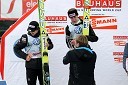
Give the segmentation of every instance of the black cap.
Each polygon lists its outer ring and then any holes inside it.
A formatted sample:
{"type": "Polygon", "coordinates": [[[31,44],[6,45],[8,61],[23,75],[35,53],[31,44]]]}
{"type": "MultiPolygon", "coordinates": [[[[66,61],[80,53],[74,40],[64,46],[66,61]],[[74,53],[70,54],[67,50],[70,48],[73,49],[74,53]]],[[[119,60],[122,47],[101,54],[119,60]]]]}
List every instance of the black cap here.
{"type": "Polygon", "coordinates": [[[34,31],[39,29],[39,25],[37,21],[31,21],[29,24],[27,31],[34,32],[34,31]]]}
{"type": "Polygon", "coordinates": [[[69,12],[67,12],[69,17],[79,16],[78,15],[78,13],[76,9],[74,8],[72,8],[67,11],[69,12]]]}

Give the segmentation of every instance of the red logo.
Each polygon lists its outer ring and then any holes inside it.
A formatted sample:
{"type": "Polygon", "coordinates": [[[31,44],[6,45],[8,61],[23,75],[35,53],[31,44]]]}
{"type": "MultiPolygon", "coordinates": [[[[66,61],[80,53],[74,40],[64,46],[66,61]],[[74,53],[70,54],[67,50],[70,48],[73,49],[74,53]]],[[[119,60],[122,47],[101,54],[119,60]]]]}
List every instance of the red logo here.
{"type": "Polygon", "coordinates": [[[117,46],[125,46],[126,42],[124,41],[114,41],[114,44],[117,46]]]}
{"type": "Polygon", "coordinates": [[[123,52],[113,52],[113,56],[123,56],[123,52]]]}
{"type": "MultiPolygon", "coordinates": [[[[93,29],[117,29],[117,20],[115,16],[92,16],[90,17],[91,23],[91,25],[93,29]]],[[[80,16],[81,19],[83,19],[83,16],[80,16]]]]}
{"type": "Polygon", "coordinates": [[[64,27],[60,26],[46,26],[46,27],[48,34],[64,34],[64,27]]]}
{"type": "Polygon", "coordinates": [[[23,11],[22,9],[22,14],[26,13],[27,12],[33,7],[37,4],[37,0],[23,0],[22,3],[22,7],[23,11]]]}
{"type": "MultiPolygon", "coordinates": [[[[37,0],[22,0],[22,6],[23,10],[22,14],[23,14],[27,12],[34,6],[35,6],[36,3],[37,5],[37,0]]],[[[7,13],[9,13],[7,14],[11,13],[14,7],[15,3],[16,0],[12,0],[8,11],[7,13]]],[[[43,0],[45,1],[47,0],[43,0]]]]}
{"type": "Polygon", "coordinates": [[[67,16],[46,16],[45,19],[47,21],[67,21],[67,16]]]}
{"type": "Polygon", "coordinates": [[[11,13],[13,9],[14,5],[14,4],[16,0],[12,0],[8,11],[7,14],[11,13]]]}
{"type": "Polygon", "coordinates": [[[116,57],[115,56],[114,61],[120,63],[123,61],[123,58],[121,57],[116,57]]]}
{"type": "Polygon", "coordinates": [[[98,29],[117,29],[117,20],[115,16],[91,16],[92,26],[93,28],[98,29]]]}
{"type": "MultiPolygon", "coordinates": [[[[90,6],[92,7],[90,8],[121,8],[121,0],[91,0],[90,6]]],[[[75,8],[82,8],[84,6],[83,1],[84,0],[76,0],[75,6],[77,7],[75,8]]]]}
{"type": "Polygon", "coordinates": [[[128,36],[113,36],[113,40],[127,40],[128,38],[128,36]]]}
{"type": "Polygon", "coordinates": [[[115,61],[120,63],[121,61],[122,63],[123,52],[113,52],[114,60],[115,61]]]}

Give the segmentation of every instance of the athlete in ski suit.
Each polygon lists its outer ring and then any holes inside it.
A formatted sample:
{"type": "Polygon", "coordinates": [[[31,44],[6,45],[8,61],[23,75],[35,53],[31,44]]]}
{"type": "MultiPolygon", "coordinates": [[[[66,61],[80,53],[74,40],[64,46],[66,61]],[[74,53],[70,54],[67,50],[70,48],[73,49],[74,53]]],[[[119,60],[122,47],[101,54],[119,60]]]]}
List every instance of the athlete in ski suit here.
{"type": "MultiPolygon", "coordinates": [[[[78,17],[78,13],[76,9],[74,8],[70,8],[72,9],[69,9],[67,13],[69,18],[70,18],[71,22],[70,24],[66,26],[65,30],[66,36],[66,41],[67,47],[73,49],[71,48],[75,48],[74,47],[72,40],[76,38],[76,36],[83,34],[82,33],[83,24],[83,20],[78,17]]],[[[95,42],[99,41],[98,40],[98,38],[92,28],[90,24],[89,29],[89,35],[87,35],[88,41],[95,42]]]]}
{"type": "Polygon", "coordinates": [[[70,72],[68,85],[95,85],[94,74],[95,65],[96,59],[96,53],[94,51],[87,47],[88,45],[88,41],[86,36],[82,35],[78,35],[75,40],[75,47],[74,49],[67,52],[66,56],[64,56],[63,61],[63,62],[65,65],[70,63],[70,72]]]}
{"type": "MultiPolygon", "coordinates": [[[[26,71],[27,83],[29,85],[36,85],[37,76],[40,84],[41,85],[43,85],[43,79],[42,66],[41,51],[40,34],[40,30],[38,22],[34,21],[32,21],[29,23],[28,30],[27,28],[28,33],[27,34],[23,34],[17,43],[15,44],[14,49],[14,53],[19,57],[25,60],[26,60],[25,67],[26,67],[26,71]],[[23,50],[21,49],[25,49],[25,53],[23,50]]],[[[48,50],[52,49],[53,48],[53,44],[50,38],[48,38],[47,41],[48,43],[45,45],[48,46],[48,50]]]]}

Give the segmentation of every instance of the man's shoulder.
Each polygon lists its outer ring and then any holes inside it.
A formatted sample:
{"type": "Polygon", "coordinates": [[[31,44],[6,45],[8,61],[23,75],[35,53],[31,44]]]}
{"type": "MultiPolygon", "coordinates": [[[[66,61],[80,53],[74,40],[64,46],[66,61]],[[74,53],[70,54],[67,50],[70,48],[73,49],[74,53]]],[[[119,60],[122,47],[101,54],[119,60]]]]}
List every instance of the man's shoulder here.
{"type": "Polygon", "coordinates": [[[20,37],[20,42],[25,43],[26,43],[28,39],[28,35],[26,34],[22,34],[21,39],[20,37]]]}
{"type": "Polygon", "coordinates": [[[21,36],[26,38],[28,35],[26,34],[21,34],[23,35],[21,36]]]}

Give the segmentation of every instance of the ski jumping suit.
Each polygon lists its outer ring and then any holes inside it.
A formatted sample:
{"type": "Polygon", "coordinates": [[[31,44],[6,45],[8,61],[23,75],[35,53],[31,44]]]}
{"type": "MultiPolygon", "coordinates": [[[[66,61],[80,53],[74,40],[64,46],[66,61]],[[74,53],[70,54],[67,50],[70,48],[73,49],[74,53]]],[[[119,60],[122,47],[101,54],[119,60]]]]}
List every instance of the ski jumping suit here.
{"type": "MultiPolygon", "coordinates": [[[[81,35],[82,33],[83,24],[83,20],[80,19],[78,24],[74,24],[70,23],[70,24],[66,26],[65,30],[66,36],[66,43],[68,48],[74,48],[73,44],[72,46],[70,42],[72,41],[71,40],[75,39],[77,35],[81,35]]],[[[89,29],[89,35],[87,36],[88,40],[89,41],[93,42],[97,42],[98,40],[98,38],[92,28],[90,24],[89,29]]]]}
{"type": "MultiPolygon", "coordinates": [[[[41,85],[43,85],[43,80],[42,65],[41,53],[40,49],[41,51],[40,40],[40,36],[39,38],[40,34],[40,30],[35,36],[32,36],[28,31],[28,34],[26,34],[22,35],[18,42],[15,44],[14,48],[14,52],[18,57],[23,59],[26,60],[26,58],[28,54],[28,53],[32,53],[33,56],[32,57],[30,61],[26,61],[25,65],[26,69],[26,73],[27,81],[28,85],[36,85],[37,76],[40,84],[41,85]],[[21,50],[24,49],[25,49],[25,51],[21,50]]],[[[47,39],[47,40],[49,44],[48,50],[52,49],[53,48],[53,44],[50,38],[47,39]]]]}

